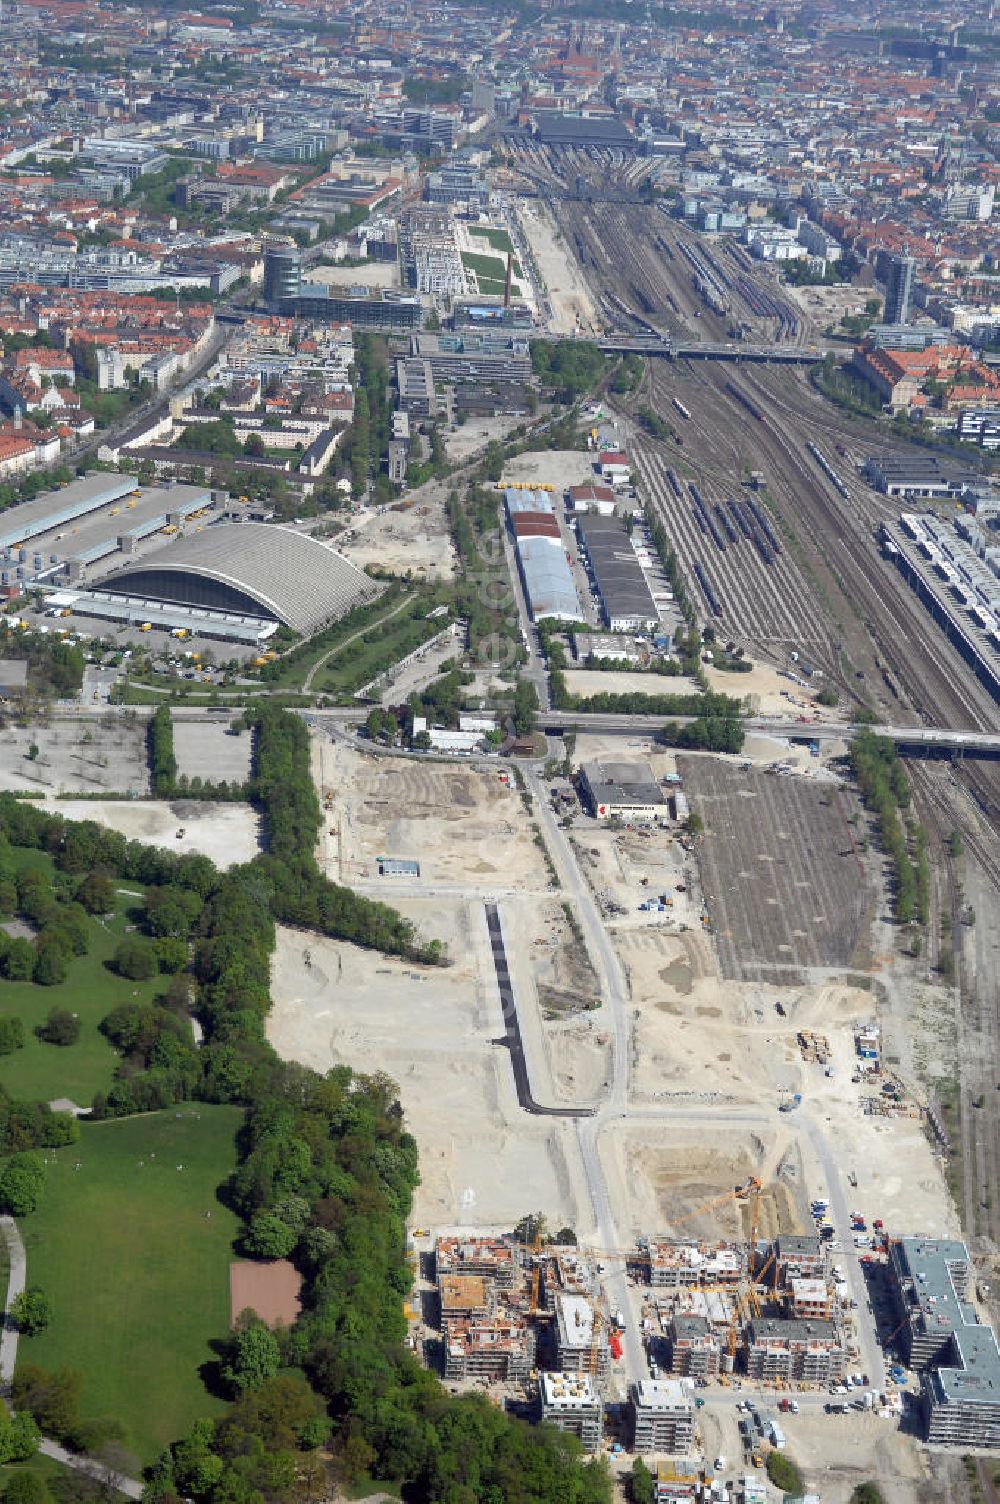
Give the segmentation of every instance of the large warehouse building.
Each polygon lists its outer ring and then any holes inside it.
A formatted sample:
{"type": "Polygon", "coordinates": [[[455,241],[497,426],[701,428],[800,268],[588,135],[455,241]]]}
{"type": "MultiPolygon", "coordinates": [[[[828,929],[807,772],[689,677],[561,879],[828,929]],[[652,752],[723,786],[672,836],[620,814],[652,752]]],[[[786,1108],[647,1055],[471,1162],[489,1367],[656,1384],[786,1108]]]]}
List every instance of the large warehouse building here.
{"type": "Polygon", "coordinates": [[[0,586],[8,598],[36,586],[49,591],[46,607],[82,616],[253,645],[264,643],[281,624],[306,637],[385,589],[326,544],[290,528],[245,521],[225,522],[226,494],[203,486],[172,484],[141,488],[135,475],[92,474],[6,510],[0,523],[0,586]]]}
{"type": "Polygon", "coordinates": [[[577,518],[576,527],[582,548],[585,552],[600,600],[605,623],[611,631],[644,630],[658,625],[659,613],[644,572],[631,540],[617,517],[587,515],[577,518]]]}
{"type": "Polygon", "coordinates": [[[208,616],[236,617],[273,624],[282,623],[304,637],[380,594],[385,587],[356,568],[326,543],[291,528],[257,523],[219,524],[120,567],[95,583],[101,593],[134,601],[139,611],[147,601],[208,616]]]}
{"type": "Polygon", "coordinates": [[[571,568],[567,559],[558,519],[550,495],[540,490],[523,491],[509,488],[504,495],[509,524],[514,537],[518,564],[528,604],[534,620],[553,619],[572,621],[584,620],[571,568]]]}

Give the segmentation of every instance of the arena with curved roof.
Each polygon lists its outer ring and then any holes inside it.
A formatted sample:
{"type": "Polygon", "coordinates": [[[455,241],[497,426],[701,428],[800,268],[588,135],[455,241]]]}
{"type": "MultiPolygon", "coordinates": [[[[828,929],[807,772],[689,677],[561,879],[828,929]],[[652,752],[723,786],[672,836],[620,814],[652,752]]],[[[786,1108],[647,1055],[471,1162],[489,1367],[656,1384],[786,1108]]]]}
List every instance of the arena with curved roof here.
{"type": "Polygon", "coordinates": [[[360,571],[327,543],[288,527],[249,522],[216,524],[116,569],[95,583],[96,590],[233,616],[259,617],[280,622],[306,637],[354,608],[377,597],[386,587],[360,571]]]}

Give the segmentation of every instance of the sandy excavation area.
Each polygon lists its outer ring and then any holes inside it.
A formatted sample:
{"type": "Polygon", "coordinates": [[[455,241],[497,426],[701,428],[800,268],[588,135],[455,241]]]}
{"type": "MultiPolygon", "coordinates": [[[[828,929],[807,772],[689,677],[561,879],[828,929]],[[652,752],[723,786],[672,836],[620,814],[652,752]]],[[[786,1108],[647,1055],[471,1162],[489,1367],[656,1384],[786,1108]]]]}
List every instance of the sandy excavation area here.
{"type": "Polygon", "coordinates": [[[607,1133],[602,1143],[602,1158],[614,1202],[620,1209],[619,1230],[630,1240],[642,1234],[693,1237],[745,1239],[749,1234],[748,1205],[727,1194],[753,1173],[764,1182],[760,1200],[759,1237],[808,1230],[808,1187],[804,1185],[799,1150],[792,1136],[779,1129],[738,1134],[725,1125],[678,1125],[669,1129],[633,1127],[607,1133]]]}
{"type": "MultiPolygon", "coordinates": [[[[804,1115],[830,1141],[845,1180],[854,1175],[850,1206],[900,1232],[958,1235],[958,1223],[945,1187],[941,1164],[924,1133],[918,1100],[911,1096],[892,1117],[865,1111],[865,1101],[879,1095],[879,1087],[854,1082],[855,1030],[875,1017],[871,993],[839,982],[780,988],[757,982],[719,982],[708,938],[700,933],[618,933],[616,942],[628,979],[634,1013],[633,1082],[636,1101],[647,1103],[740,1106],[769,1115],[789,1093],[802,1093],[801,1114],[781,1115],[779,1130],[802,1157],[782,1163],[780,1182],[803,1210],[803,1189],[811,1195],[823,1187],[822,1173],[803,1127],[804,1115]],[[805,1057],[797,1037],[802,1030],[824,1035],[829,1044],[829,1068],[805,1057]]],[[[725,1136],[753,1160],[746,1172],[761,1175],[766,1159],[755,1146],[756,1134],[735,1125],[725,1136]]],[[[724,1177],[716,1194],[729,1188],[724,1177]]]]}
{"type": "MultiPolygon", "coordinates": [[[[589,696],[605,693],[614,694],[675,695],[698,693],[698,688],[694,681],[684,676],[670,677],[653,672],[586,669],[571,669],[564,672],[569,691],[574,695],[589,696]]],[[[731,679],[743,676],[726,675],[731,679]]]]}
{"type": "Polygon", "coordinates": [[[343,1062],[360,1071],[385,1071],[397,1082],[408,1125],[420,1148],[421,1183],[416,1192],[413,1219],[419,1226],[508,1227],[524,1213],[543,1205],[549,1215],[576,1225],[587,1198],[581,1192],[572,1123],[526,1117],[517,1105],[508,1051],[492,1042],[502,1033],[502,1022],[482,905],[475,901],[410,900],[398,904],[423,932],[444,938],[455,963],[447,968],[418,968],[350,945],[279,927],[272,972],[273,1008],[268,1020],[268,1038],[281,1055],[322,1071],[343,1062]]]}
{"type": "Polygon", "coordinates": [[[519,795],[500,780],[497,773],[462,764],[382,756],[333,740],[318,731],[313,738],[313,775],[325,810],[320,859],[329,877],[346,882],[378,877],[377,858],[382,855],[419,861],[420,879],[386,879],[385,901],[395,902],[398,895],[436,884],[452,885],[464,892],[477,889],[513,891],[545,890],[549,883],[541,853],[532,840],[519,795]]]}
{"type": "Polygon", "coordinates": [[[409,494],[405,502],[388,507],[362,509],[354,514],[349,525],[335,540],[336,548],[358,568],[374,565],[401,574],[411,570],[415,576],[430,579],[451,579],[456,573],[456,561],[445,518],[444,505],[448,487],[440,482],[432,481],[409,494]]]}
{"type": "Polygon", "coordinates": [[[89,820],[122,833],[126,838],[161,846],[179,855],[191,853],[206,855],[222,870],[252,860],[260,850],[259,817],[249,805],[192,801],[101,801],[45,799],[43,806],[48,812],[73,820],[89,820]]]}
{"type": "Polygon", "coordinates": [[[710,690],[744,701],[749,700],[749,709],[753,715],[773,715],[788,718],[806,714],[826,722],[847,719],[844,709],[817,706],[816,696],[826,684],[822,678],[804,687],[782,676],[777,669],[768,664],[756,663],[749,673],[735,673],[704,666],[710,690]]]}

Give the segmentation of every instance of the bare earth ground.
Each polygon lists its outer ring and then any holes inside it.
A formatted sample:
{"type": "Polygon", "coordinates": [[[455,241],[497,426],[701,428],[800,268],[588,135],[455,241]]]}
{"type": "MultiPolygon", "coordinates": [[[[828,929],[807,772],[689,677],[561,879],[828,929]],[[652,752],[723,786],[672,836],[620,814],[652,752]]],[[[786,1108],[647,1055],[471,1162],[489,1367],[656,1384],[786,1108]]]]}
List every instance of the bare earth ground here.
{"type": "Polygon", "coordinates": [[[262,1263],[236,1260],[230,1264],[231,1322],[235,1326],[238,1317],[245,1309],[250,1309],[269,1326],[292,1326],[301,1310],[300,1293],[303,1278],[298,1270],[286,1259],[262,1263]]]}
{"type": "MultiPolygon", "coordinates": [[[[935,1236],[958,1235],[958,1222],[946,1192],[939,1159],[930,1146],[919,1116],[865,1116],[860,1102],[872,1089],[851,1083],[855,1055],[854,1030],[874,1017],[871,993],[836,982],[782,989],[755,982],[719,982],[707,937],[693,933],[647,933],[616,936],[636,1011],[634,1069],[634,1095],[654,1101],[720,1099],[773,1110],[782,1095],[800,1091],[811,1114],[824,1124],[835,1145],[842,1145],[844,1169],[858,1176],[851,1203],[869,1219],[882,1218],[890,1228],[935,1236]],[[804,1061],[796,1037],[802,1028],[828,1037],[834,1076],[826,1076],[822,1066],[804,1061]],[[775,1002],[780,1001],[787,1016],[777,1015],[775,1002]]],[[[809,1145],[805,1145],[805,1190],[810,1182],[809,1145]]],[[[692,1209],[685,1194],[677,1211],[692,1209]]],[[[794,1132],[794,1114],[782,1120],[794,1132]]],[[[723,1179],[716,1192],[726,1190],[731,1181],[723,1179]]]]}
{"type": "Polygon", "coordinates": [[[0,788],[58,793],[116,793],[142,795],[149,793],[148,758],[145,739],[145,721],[130,727],[117,721],[112,729],[102,727],[97,719],[76,722],[63,720],[46,726],[37,722],[26,728],[9,726],[0,733],[0,788]],[[30,757],[32,745],[37,749],[37,756],[30,757]]]}
{"type": "Polygon", "coordinates": [[[215,782],[243,783],[249,778],[251,770],[252,738],[249,730],[232,735],[224,724],[175,720],[173,729],[175,754],[179,773],[190,778],[196,776],[215,782]]]}
{"type": "Polygon", "coordinates": [[[814,698],[823,686],[822,680],[813,687],[805,688],[781,677],[778,670],[767,664],[756,664],[749,673],[733,673],[706,666],[705,671],[709,686],[713,692],[724,693],[741,700],[750,699],[750,710],[753,715],[776,715],[788,718],[802,714],[828,721],[844,719],[844,712],[817,706],[814,698]]]}
{"type": "Polygon", "coordinates": [[[420,969],[338,942],[279,928],[272,977],[274,1006],[268,1020],[268,1037],[280,1054],[321,1070],[343,1061],[362,1071],[384,1070],[397,1081],[409,1126],[420,1146],[421,1183],[415,1194],[414,1221],[432,1226],[505,1227],[539,1203],[551,1209],[551,1215],[575,1222],[587,1200],[581,1193],[571,1124],[525,1117],[516,1104],[509,1054],[493,1042],[503,1030],[482,906],[476,901],[396,900],[397,905],[425,931],[445,938],[456,964],[446,969],[420,969]]]}
{"type": "Polygon", "coordinates": [[[563,238],[547,208],[536,200],[520,202],[518,206],[519,220],[547,290],[552,309],[550,328],[553,333],[573,334],[579,325],[582,333],[592,333],[600,327],[591,297],[573,254],[568,253],[563,238]]]}
{"type": "MultiPolygon", "coordinates": [[[[323,1069],[338,1061],[393,1075],[422,1155],[414,1222],[433,1228],[505,1228],[536,1206],[592,1238],[591,1213],[572,1124],[526,1116],[516,1105],[509,1056],[496,1043],[502,1024],[481,895],[498,892],[531,1081],[540,1101],[583,1103],[600,1096],[609,1060],[604,1008],[585,1009],[594,982],[530,838],[519,799],[470,766],[376,762],[372,756],[324,741],[313,755],[318,782],[331,797],[328,822],[345,828],[346,857],[368,873],[377,846],[396,835],[442,882],[435,894],[426,875],[415,885],[352,879],[396,904],[424,933],[445,939],[453,965],[432,971],[283,928],[275,956],[269,1037],[280,1053],[323,1069]]],[[[842,971],[812,969],[799,985],[720,980],[714,938],[702,929],[698,867],[674,832],[612,832],[578,819],[572,837],[594,891],[628,899],[627,913],[610,915],[609,928],[627,977],[634,1120],[608,1122],[599,1143],[614,1217],[625,1242],[638,1233],[745,1235],[745,1212],[730,1198],[733,1186],[751,1172],[763,1180],[760,1233],[809,1228],[808,1198],[826,1183],[803,1128],[805,1115],[827,1135],[845,1176],[855,1174],[850,1206],[896,1231],[954,1235],[958,1228],[938,1161],[911,1100],[900,1117],[867,1116],[861,1104],[867,1088],[853,1082],[855,1029],[880,1007],[873,994],[846,981],[842,971]],[[804,1059],[796,1038],[801,1028],[827,1036],[832,1074],[804,1059]],[[672,881],[674,906],[666,917],[638,913],[639,897],[672,881]],[[680,1111],[689,1104],[703,1119],[642,1122],[642,1110],[680,1111]],[[781,1095],[802,1092],[803,1118],[775,1112],[781,1095]],[[761,1116],[759,1126],[724,1123],[726,1108],[761,1116]]],[[[942,1463],[931,1476],[926,1454],[887,1423],[852,1415],[851,1422],[804,1412],[788,1419],[789,1449],[828,1504],[845,1504],[857,1482],[877,1475],[888,1504],[929,1504],[944,1497],[942,1463]]],[[[893,981],[887,1040],[904,1028],[911,1037],[899,1071],[919,1102],[925,1072],[948,1070],[949,1041],[937,1027],[939,988],[918,987],[887,951],[878,925],[873,965],[893,981]]],[[[647,755],[658,777],[675,767],[674,757],[642,740],[579,737],[577,757],[647,755]]],[[[701,1416],[706,1450],[739,1456],[734,1414],[709,1407],[701,1416]]],[[[803,789],[837,780],[806,757],[803,789]]],[[[781,749],[764,741],[759,756],[772,762],[781,749]]],[[[770,798],[791,779],[766,779],[770,798]]]]}
{"type": "MultiPolygon", "coordinates": [[[[330,877],[348,882],[377,877],[377,857],[383,855],[419,860],[421,867],[420,885],[450,884],[462,891],[485,885],[494,889],[545,889],[548,881],[540,853],[528,832],[520,797],[494,774],[455,764],[382,757],[317,736],[313,741],[313,773],[325,808],[319,859],[330,877]]],[[[404,880],[384,879],[379,896],[393,903],[404,880]]]]}
{"type": "Polygon", "coordinates": [[[357,567],[362,569],[371,563],[400,574],[410,570],[417,576],[438,579],[451,579],[455,572],[454,551],[448,535],[444,511],[447,486],[437,481],[430,481],[424,486],[410,493],[407,508],[366,509],[353,515],[350,526],[336,538],[337,549],[357,567]]]}
{"type": "Polygon", "coordinates": [[[470,416],[453,431],[449,431],[445,436],[445,448],[449,459],[461,463],[484,448],[492,439],[502,443],[513,429],[523,422],[523,418],[512,415],[498,415],[490,417],[470,416]]]}
{"type": "Polygon", "coordinates": [[[698,687],[692,679],[682,676],[670,677],[651,672],[633,671],[607,671],[591,669],[571,669],[565,671],[565,679],[570,692],[582,696],[596,695],[601,693],[658,695],[697,693],[698,687]]]}
{"type": "Polygon", "coordinates": [[[56,813],[73,820],[90,820],[121,833],[128,838],[161,846],[180,855],[190,853],[204,854],[222,869],[251,860],[259,852],[259,818],[249,805],[192,801],[162,802],[158,801],[60,800],[46,799],[42,806],[50,813],[56,813]],[[179,839],[176,833],[182,828],[185,834],[179,839]]]}
{"type": "MultiPolygon", "coordinates": [[[[596,478],[591,455],[577,450],[539,450],[514,456],[507,461],[502,472],[502,481],[505,486],[517,481],[537,485],[549,484],[557,487],[557,493],[573,485],[583,484],[596,478]]],[[[558,503],[558,493],[553,499],[558,503]]]]}

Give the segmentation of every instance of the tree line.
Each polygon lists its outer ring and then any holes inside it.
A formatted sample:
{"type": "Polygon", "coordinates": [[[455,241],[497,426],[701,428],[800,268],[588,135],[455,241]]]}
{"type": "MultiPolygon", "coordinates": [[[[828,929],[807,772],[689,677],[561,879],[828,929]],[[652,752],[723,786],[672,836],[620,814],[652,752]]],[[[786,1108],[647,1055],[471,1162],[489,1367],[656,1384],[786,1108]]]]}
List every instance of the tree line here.
{"type": "Polygon", "coordinates": [[[913,822],[906,826],[903,818],[911,803],[910,785],[893,741],[860,728],[851,745],[849,760],[865,806],[874,817],[878,843],[889,859],[893,876],[893,909],[898,922],[926,924],[930,905],[930,873],[926,833],[913,822]]]}

